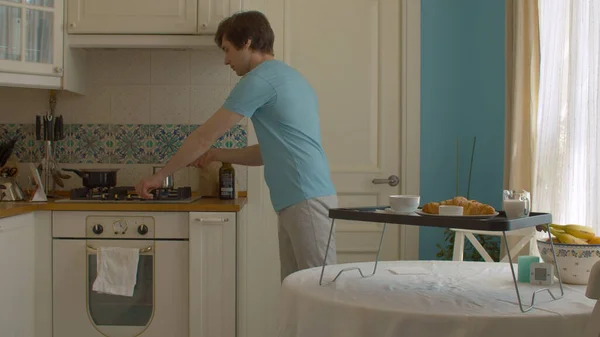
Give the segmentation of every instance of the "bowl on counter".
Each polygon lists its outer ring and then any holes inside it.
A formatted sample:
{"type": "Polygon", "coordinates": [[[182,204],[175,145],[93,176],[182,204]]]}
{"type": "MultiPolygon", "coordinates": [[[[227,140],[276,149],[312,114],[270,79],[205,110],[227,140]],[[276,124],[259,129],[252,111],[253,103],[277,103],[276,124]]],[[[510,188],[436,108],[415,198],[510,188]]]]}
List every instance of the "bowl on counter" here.
{"type": "MultiPolygon", "coordinates": [[[[566,284],[587,285],[591,270],[594,264],[600,260],[600,244],[585,244],[583,245],[558,243],[554,242],[555,252],[562,282],[566,284]]],[[[537,240],[538,250],[543,261],[547,263],[553,263],[554,261],[550,242],[546,240],[537,240]]],[[[555,270],[555,276],[557,275],[555,270]]]]}

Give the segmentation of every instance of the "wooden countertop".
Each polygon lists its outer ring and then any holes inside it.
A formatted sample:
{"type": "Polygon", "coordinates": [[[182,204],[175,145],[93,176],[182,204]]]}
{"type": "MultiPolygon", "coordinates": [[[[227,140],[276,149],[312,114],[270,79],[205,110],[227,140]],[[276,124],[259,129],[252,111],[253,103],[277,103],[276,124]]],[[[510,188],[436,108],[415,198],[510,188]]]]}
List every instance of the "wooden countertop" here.
{"type": "Polygon", "coordinates": [[[0,202],[0,218],[14,216],[40,210],[63,211],[130,211],[187,212],[237,212],[241,210],[247,202],[247,198],[245,196],[232,200],[222,200],[212,197],[203,197],[190,203],[149,203],[145,204],[141,203],[95,203],[75,202],[77,203],[52,201],[44,202],[0,202]]]}

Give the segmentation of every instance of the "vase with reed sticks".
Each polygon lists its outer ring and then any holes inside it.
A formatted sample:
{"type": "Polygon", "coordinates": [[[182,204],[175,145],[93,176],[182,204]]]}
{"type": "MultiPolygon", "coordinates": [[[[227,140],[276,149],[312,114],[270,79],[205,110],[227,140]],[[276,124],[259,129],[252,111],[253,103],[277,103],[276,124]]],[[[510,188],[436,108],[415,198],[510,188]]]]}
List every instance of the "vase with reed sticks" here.
{"type": "MultiPolygon", "coordinates": [[[[436,256],[445,260],[452,260],[453,258],[454,243],[455,239],[455,232],[447,228],[444,231],[444,242],[448,243],[444,246],[436,243],[436,246],[439,250],[436,256]]],[[[500,251],[500,243],[497,237],[475,234],[475,236],[494,261],[499,261],[500,251]]],[[[469,261],[485,261],[479,253],[468,240],[465,240],[465,245],[464,260],[469,261]]],[[[472,171],[476,145],[476,137],[474,137],[473,141],[469,168],[466,198],[470,200],[470,194],[472,171]]],[[[457,137],[456,146],[456,169],[455,196],[459,196],[459,147],[460,143],[457,137]]]]}

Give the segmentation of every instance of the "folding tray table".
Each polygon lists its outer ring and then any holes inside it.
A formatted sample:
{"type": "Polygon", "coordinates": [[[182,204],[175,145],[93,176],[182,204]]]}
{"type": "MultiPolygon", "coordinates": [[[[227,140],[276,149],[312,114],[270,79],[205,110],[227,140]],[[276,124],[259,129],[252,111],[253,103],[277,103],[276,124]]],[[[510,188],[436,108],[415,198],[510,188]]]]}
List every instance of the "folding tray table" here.
{"type": "Polygon", "coordinates": [[[323,286],[323,277],[330,243],[334,228],[335,220],[344,220],[383,223],[383,228],[372,274],[365,275],[359,267],[342,269],[329,284],[335,282],[342,273],[352,270],[357,270],[363,278],[374,275],[376,271],[387,224],[395,224],[431,227],[454,228],[458,229],[502,232],[508,256],[514,284],[520,308],[523,313],[529,311],[534,307],[536,294],[543,291],[547,291],[555,301],[565,296],[556,257],[554,246],[552,242],[549,225],[552,221],[552,214],[532,212],[527,217],[515,219],[508,219],[503,211],[499,211],[497,216],[486,218],[478,218],[459,216],[421,215],[417,213],[403,214],[386,211],[390,206],[375,207],[337,208],[329,210],[329,216],[332,220],[329,237],[325,253],[319,284],[323,286]],[[554,259],[554,266],[558,278],[561,295],[556,297],[549,288],[538,289],[533,293],[530,307],[524,308],[521,298],[508,243],[506,239],[506,232],[525,228],[545,226],[551,243],[552,252],[554,259]]]}

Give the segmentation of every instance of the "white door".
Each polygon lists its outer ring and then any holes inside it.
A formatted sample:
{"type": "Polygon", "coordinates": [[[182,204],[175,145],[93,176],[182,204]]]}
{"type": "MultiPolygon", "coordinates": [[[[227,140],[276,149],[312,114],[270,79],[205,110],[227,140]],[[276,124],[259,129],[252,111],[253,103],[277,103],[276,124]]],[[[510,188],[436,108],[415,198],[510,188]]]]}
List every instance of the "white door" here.
{"type": "Polygon", "coordinates": [[[70,0],[66,3],[68,7],[68,33],[73,34],[193,34],[197,32],[197,12],[198,0],[70,0]]]}
{"type": "MultiPolygon", "coordinates": [[[[419,188],[419,56],[419,29],[420,1],[378,0],[244,0],[244,9],[259,9],[267,15],[275,32],[275,56],[296,68],[308,78],[318,94],[323,142],[330,164],[341,207],[388,205],[388,195],[397,193],[416,194],[419,188]],[[383,179],[393,175],[399,176],[400,183],[396,186],[372,183],[373,179],[383,179]]],[[[277,316],[277,293],[280,286],[277,234],[277,222],[262,175],[262,168],[248,168],[248,227],[252,229],[246,247],[248,276],[245,280],[247,289],[253,289],[253,296],[242,297],[240,301],[251,311],[239,313],[247,325],[241,329],[241,336],[274,336],[277,316]],[[252,272],[260,268],[260,274],[252,272]]],[[[336,234],[338,262],[374,261],[382,228],[382,224],[338,221],[336,234]]],[[[381,255],[381,260],[418,259],[418,228],[413,226],[388,225],[381,255]]],[[[248,135],[250,144],[256,143],[256,139],[250,122],[248,135]]]]}
{"type": "MultiPolygon", "coordinates": [[[[357,0],[353,1],[341,0],[288,0],[289,22],[284,21],[283,60],[304,74],[313,85],[319,97],[323,144],[329,160],[341,207],[385,205],[390,194],[397,194],[400,186],[374,185],[371,180],[400,174],[400,48],[399,30],[400,15],[398,0],[357,0]]],[[[338,221],[336,231],[337,250],[339,262],[374,260],[383,224],[338,221]]],[[[397,225],[387,227],[381,258],[387,260],[399,260],[399,231],[397,225]]]]}
{"type": "MultiPolygon", "coordinates": [[[[319,96],[323,145],[328,156],[341,207],[388,205],[389,194],[418,193],[418,175],[409,172],[410,166],[400,169],[404,144],[404,160],[418,161],[420,148],[409,148],[408,139],[411,135],[403,131],[409,124],[403,116],[403,89],[401,68],[402,54],[402,6],[398,0],[327,0],[286,0],[278,13],[270,3],[268,15],[274,26],[277,41],[281,41],[275,55],[297,69],[308,78],[319,96]],[[373,179],[385,179],[391,176],[399,177],[399,185],[374,184],[373,179]]],[[[370,261],[375,258],[383,225],[373,223],[338,221],[336,229],[338,262],[370,261]]],[[[381,254],[381,260],[397,260],[401,258],[416,258],[414,246],[406,247],[399,242],[415,243],[414,239],[401,237],[402,226],[388,224],[381,254]]],[[[419,128],[418,122],[411,127],[419,128]]]]}
{"type": "Polygon", "coordinates": [[[35,267],[36,249],[36,230],[33,213],[0,219],[0,268],[2,272],[0,279],[0,336],[35,336],[36,310],[36,271],[35,267]]]}

